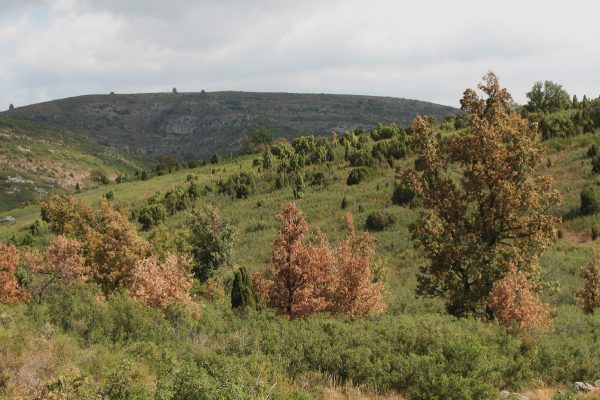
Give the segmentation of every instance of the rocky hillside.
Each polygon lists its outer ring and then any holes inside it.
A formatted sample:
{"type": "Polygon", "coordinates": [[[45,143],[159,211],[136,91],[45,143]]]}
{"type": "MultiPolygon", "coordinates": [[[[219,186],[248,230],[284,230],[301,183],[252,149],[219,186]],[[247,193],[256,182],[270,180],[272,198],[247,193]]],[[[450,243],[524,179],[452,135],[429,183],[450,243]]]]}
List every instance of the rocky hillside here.
{"type": "Polygon", "coordinates": [[[19,206],[41,196],[66,189],[72,190],[79,184],[81,188],[98,184],[97,179],[113,180],[118,174],[128,174],[133,175],[136,170],[143,169],[146,164],[145,160],[107,146],[97,144],[80,135],[66,134],[43,124],[0,117],[0,211],[19,206]]]}
{"type": "Polygon", "coordinates": [[[327,134],[333,131],[351,130],[359,127],[370,128],[381,122],[393,122],[408,125],[416,115],[428,115],[440,119],[457,109],[426,102],[398,98],[344,95],[234,92],[202,92],[196,93],[117,94],[79,96],[22,107],[1,113],[16,118],[48,123],[60,129],[84,135],[102,144],[116,146],[139,153],[152,154],[164,153],[187,159],[207,157],[216,151],[225,154],[239,149],[240,139],[254,127],[265,127],[279,136],[294,137],[301,134],[327,134]]]}

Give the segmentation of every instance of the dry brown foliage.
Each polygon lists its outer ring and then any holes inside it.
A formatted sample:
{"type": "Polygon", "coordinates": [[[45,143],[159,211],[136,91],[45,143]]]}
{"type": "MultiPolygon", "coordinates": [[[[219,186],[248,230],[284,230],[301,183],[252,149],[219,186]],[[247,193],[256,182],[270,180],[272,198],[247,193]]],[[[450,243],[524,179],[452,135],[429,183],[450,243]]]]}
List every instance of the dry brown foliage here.
{"type": "Polygon", "coordinates": [[[23,257],[25,265],[38,275],[37,279],[29,286],[29,289],[36,299],[41,302],[46,292],[53,284],[58,282],[68,286],[76,283],[85,281],[90,275],[90,269],[85,263],[85,258],[83,254],[83,244],[77,240],[68,238],[60,234],[50,243],[43,254],[36,251],[26,252],[23,257]]]}
{"type": "Polygon", "coordinates": [[[467,89],[461,101],[462,108],[469,117],[469,126],[452,137],[441,139],[424,118],[416,118],[413,124],[413,150],[417,156],[417,168],[402,173],[399,178],[411,187],[426,209],[411,230],[416,244],[424,250],[428,261],[419,274],[418,294],[425,296],[439,296],[445,298],[447,311],[458,316],[484,314],[486,300],[495,283],[505,276],[507,262],[512,262],[519,270],[528,271],[537,291],[540,273],[538,260],[543,251],[552,244],[556,236],[555,227],[559,219],[548,213],[548,209],[560,202],[560,194],[553,188],[549,176],[537,176],[536,169],[542,159],[537,127],[512,109],[512,97],[505,88],[500,87],[497,77],[490,71],[479,88],[486,94],[481,99],[473,89],[467,89]]]}
{"type": "Polygon", "coordinates": [[[202,292],[202,296],[209,300],[213,300],[220,301],[224,300],[225,296],[225,289],[223,285],[222,279],[213,277],[207,279],[203,286],[202,292]]]}
{"type": "Polygon", "coordinates": [[[84,202],[70,195],[53,195],[40,201],[43,220],[51,224],[51,228],[54,233],[61,235],[67,235],[75,237],[79,239],[84,236],[87,228],[91,225],[94,214],[92,209],[84,202]]]}
{"type": "Polygon", "coordinates": [[[265,278],[255,275],[254,280],[256,293],[267,301],[268,305],[284,313],[290,318],[304,317],[326,311],[346,314],[353,318],[384,309],[381,300],[384,286],[379,283],[372,283],[371,265],[373,256],[372,237],[366,234],[357,235],[349,217],[349,235],[337,248],[332,248],[323,234],[317,230],[317,243],[302,243],[308,231],[308,226],[304,215],[295,203],[288,203],[275,218],[281,225],[279,232],[273,243],[272,261],[265,278]]]}
{"type": "Polygon", "coordinates": [[[88,229],[85,236],[87,260],[92,270],[94,278],[101,286],[105,294],[119,287],[128,287],[128,281],[131,275],[131,270],[137,262],[145,258],[151,250],[151,246],[139,236],[135,226],[128,219],[126,210],[114,210],[106,200],[100,200],[100,209],[94,220],[92,229],[88,229]]]}
{"type": "Polygon", "coordinates": [[[351,318],[361,317],[371,312],[377,312],[385,310],[385,305],[382,301],[384,287],[382,282],[373,283],[371,266],[374,253],[374,237],[366,232],[357,235],[354,225],[352,214],[348,213],[346,217],[346,224],[348,232],[347,238],[336,247],[334,251],[335,273],[337,279],[331,307],[332,312],[348,314],[351,318]]]}
{"type": "Polygon", "coordinates": [[[16,268],[19,264],[20,260],[20,256],[17,248],[13,245],[9,245],[0,243],[0,303],[11,305],[28,302],[30,297],[29,293],[20,286],[17,281],[15,275],[16,268]]]}
{"type": "Polygon", "coordinates": [[[488,304],[498,322],[512,332],[520,332],[534,328],[539,328],[547,326],[549,322],[549,306],[541,302],[540,298],[535,292],[529,274],[518,270],[515,265],[511,263],[505,276],[495,284],[491,292],[488,300],[488,304]]]}
{"type": "Polygon", "coordinates": [[[184,257],[178,257],[172,254],[167,254],[163,262],[155,255],[138,260],[131,271],[131,286],[130,291],[133,296],[146,305],[151,307],[164,309],[172,301],[178,301],[190,305],[195,305],[189,293],[192,287],[192,282],[193,278],[190,271],[191,265],[191,260],[184,257]]]}
{"type": "Polygon", "coordinates": [[[586,266],[582,270],[584,278],[584,286],[580,291],[576,293],[576,299],[586,313],[592,313],[596,308],[600,308],[600,254],[595,250],[592,261],[586,266]]]}

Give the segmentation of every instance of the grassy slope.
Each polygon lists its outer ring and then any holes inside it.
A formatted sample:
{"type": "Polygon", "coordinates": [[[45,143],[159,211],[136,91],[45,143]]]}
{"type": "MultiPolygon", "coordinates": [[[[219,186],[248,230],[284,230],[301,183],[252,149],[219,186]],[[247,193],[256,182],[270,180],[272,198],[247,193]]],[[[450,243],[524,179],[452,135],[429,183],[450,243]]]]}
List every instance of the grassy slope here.
{"type": "Polygon", "coordinates": [[[83,137],[63,133],[44,125],[2,117],[0,121],[0,211],[7,210],[33,200],[37,196],[64,189],[73,189],[79,182],[83,187],[90,184],[89,174],[96,170],[105,172],[108,176],[113,178],[120,173],[132,174],[137,169],[142,168],[143,163],[141,158],[132,156],[110,147],[96,144],[83,137]]]}
{"type": "MultiPolygon", "coordinates": [[[[296,202],[306,213],[311,228],[321,227],[334,242],[344,234],[343,218],[346,211],[354,212],[357,226],[362,227],[369,212],[385,209],[397,216],[397,222],[392,228],[376,234],[378,250],[387,260],[393,296],[404,296],[401,302],[391,301],[392,309],[406,309],[414,307],[415,300],[406,287],[396,291],[398,281],[414,288],[416,270],[421,261],[418,252],[412,248],[407,227],[416,215],[415,210],[391,205],[394,171],[389,168],[379,167],[376,178],[356,186],[347,186],[345,180],[351,167],[338,164],[333,170],[333,183],[327,187],[309,186],[307,197],[296,202]],[[343,197],[347,198],[350,204],[347,210],[342,210],[340,204],[343,197]]],[[[591,173],[590,160],[584,156],[590,143],[600,144],[600,133],[568,139],[554,139],[544,143],[552,167],[543,169],[554,177],[556,186],[564,196],[564,202],[556,212],[565,218],[560,228],[564,235],[542,258],[550,276],[561,280],[563,290],[547,299],[554,303],[572,303],[571,293],[579,284],[579,269],[589,256],[592,243],[590,230],[593,225],[600,225],[600,215],[576,216],[582,187],[595,183],[597,178],[591,173]]],[[[262,269],[270,258],[270,245],[276,233],[277,226],[274,217],[284,203],[293,200],[291,187],[275,191],[270,183],[260,182],[256,192],[247,199],[231,200],[216,194],[209,194],[196,202],[197,209],[207,202],[216,205],[225,217],[237,228],[238,236],[236,261],[254,271],[262,269]]],[[[113,190],[115,194],[114,204],[131,208],[142,204],[157,191],[166,191],[177,185],[185,186],[187,175],[194,174],[201,188],[245,169],[251,169],[253,156],[241,156],[225,160],[217,166],[209,165],[193,169],[184,169],[146,181],[138,181],[119,184],[101,185],[76,195],[93,205],[106,192],[113,190]]],[[[3,212],[0,216],[10,215],[16,218],[15,222],[0,224],[0,239],[7,239],[15,233],[18,237],[25,235],[28,226],[39,217],[39,206],[32,205],[3,212]]],[[[170,227],[184,226],[190,214],[183,212],[169,218],[170,227]]]]}

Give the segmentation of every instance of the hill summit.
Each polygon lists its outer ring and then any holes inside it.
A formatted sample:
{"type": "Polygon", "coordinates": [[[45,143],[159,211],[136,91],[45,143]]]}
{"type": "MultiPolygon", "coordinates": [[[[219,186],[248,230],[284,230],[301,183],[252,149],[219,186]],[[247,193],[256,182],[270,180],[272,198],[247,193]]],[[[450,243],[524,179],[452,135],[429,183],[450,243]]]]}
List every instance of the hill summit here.
{"type": "Polygon", "coordinates": [[[399,98],[351,95],[276,93],[226,92],[177,93],[174,89],[173,93],[89,95],[61,99],[17,108],[1,113],[15,118],[46,123],[62,130],[84,135],[97,142],[143,154],[169,154],[183,159],[204,158],[216,152],[225,154],[239,150],[241,138],[249,133],[251,129],[260,127],[271,130],[276,135],[291,138],[304,134],[326,134],[359,128],[370,129],[378,123],[394,122],[407,126],[416,115],[426,115],[441,119],[449,113],[456,112],[455,108],[422,101],[399,98]]]}

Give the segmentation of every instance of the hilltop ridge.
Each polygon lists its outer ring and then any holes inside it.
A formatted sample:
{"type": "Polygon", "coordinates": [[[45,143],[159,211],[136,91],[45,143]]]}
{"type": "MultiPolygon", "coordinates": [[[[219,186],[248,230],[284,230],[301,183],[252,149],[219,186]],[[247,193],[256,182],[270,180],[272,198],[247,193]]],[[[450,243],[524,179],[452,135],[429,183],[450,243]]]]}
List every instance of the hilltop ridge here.
{"type": "Polygon", "coordinates": [[[16,108],[0,114],[20,119],[46,123],[58,129],[84,135],[94,141],[141,154],[169,154],[183,159],[206,158],[216,152],[224,154],[239,151],[241,138],[247,134],[255,127],[267,128],[277,135],[291,138],[304,134],[326,134],[359,128],[370,129],[378,123],[394,122],[407,126],[416,115],[428,115],[440,120],[450,113],[457,112],[455,108],[422,101],[399,98],[353,95],[240,92],[234,91],[197,93],[162,93],[87,95],[55,100],[16,108]]]}

